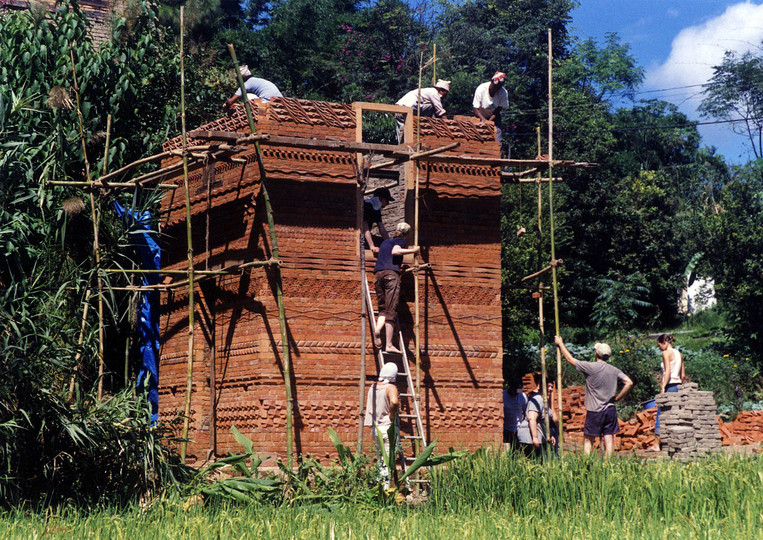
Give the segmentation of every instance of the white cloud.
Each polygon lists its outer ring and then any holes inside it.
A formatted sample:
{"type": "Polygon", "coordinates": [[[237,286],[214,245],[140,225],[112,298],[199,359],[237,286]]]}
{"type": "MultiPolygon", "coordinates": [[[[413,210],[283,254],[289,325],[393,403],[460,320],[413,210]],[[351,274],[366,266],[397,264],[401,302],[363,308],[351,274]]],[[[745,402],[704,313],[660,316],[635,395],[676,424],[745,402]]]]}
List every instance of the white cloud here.
{"type": "MultiPolygon", "coordinates": [[[[721,64],[725,51],[745,52],[753,50],[761,51],[761,43],[763,39],[763,5],[745,2],[733,5],[727,8],[724,13],[699,25],[685,28],[679,32],[673,40],[670,55],[664,63],[648,71],[644,85],[646,89],[660,89],[701,84],[707,82],[713,74],[713,66],[721,64]]],[[[686,97],[681,109],[694,110],[702,96],[696,95],[686,97]]],[[[681,100],[666,98],[679,104],[681,100]]],[[[697,93],[702,90],[698,88],[697,93]]]]}

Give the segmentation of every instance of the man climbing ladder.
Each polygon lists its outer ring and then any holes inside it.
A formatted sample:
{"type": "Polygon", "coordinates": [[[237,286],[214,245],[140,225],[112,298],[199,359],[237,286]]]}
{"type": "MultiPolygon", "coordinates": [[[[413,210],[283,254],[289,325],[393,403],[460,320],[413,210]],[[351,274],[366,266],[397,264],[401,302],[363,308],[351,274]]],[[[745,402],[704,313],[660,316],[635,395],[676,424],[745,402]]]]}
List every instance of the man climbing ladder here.
{"type": "Polygon", "coordinates": [[[377,296],[379,316],[376,322],[374,333],[374,342],[377,348],[382,349],[381,336],[381,331],[383,327],[385,332],[384,353],[402,353],[392,343],[394,332],[394,322],[397,316],[397,309],[399,301],[401,266],[404,254],[413,254],[419,252],[419,246],[406,247],[406,238],[412,228],[406,223],[401,221],[389,238],[382,242],[374,269],[375,279],[375,287],[377,296]]]}

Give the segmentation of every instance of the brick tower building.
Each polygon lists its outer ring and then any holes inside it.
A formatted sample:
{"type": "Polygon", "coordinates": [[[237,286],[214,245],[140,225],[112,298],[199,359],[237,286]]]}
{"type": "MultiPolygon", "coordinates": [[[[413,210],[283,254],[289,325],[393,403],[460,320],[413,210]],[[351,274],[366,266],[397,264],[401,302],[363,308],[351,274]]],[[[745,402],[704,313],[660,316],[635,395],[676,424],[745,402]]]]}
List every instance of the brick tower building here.
{"type": "MultiPolygon", "coordinates": [[[[324,459],[336,457],[327,432],[331,426],[348,446],[358,439],[361,338],[361,294],[357,220],[358,158],[342,144],[363,139],[357,126],[358,106],[278,98],[266,103],[252,101],[258,135],[280,140],[262,140],[263,158],[280,255],[288,340],[291,359],[295,452],[324,459]],[[312,148],[304,141],[322,141],[323,148],[312,148]]],[[[415,167],[419,167],[419,242],[427,271],[419,271],[421,382],[421,415],[428,442],[438,438],[440,450],[450,447],[473,449],[502,440],[502,365],[500,272],[500,168],[489,161],[501,157],[491,129],[464,117],[451,120],[422,118],[420,134],[423,148],[440,148],[456,142],[461,144],[434,157],[372,172],[367,188],[390,186],[397,205],[384,210],[389,231],[401,217],[413,225],[415,167]]],[[[192,462],[240,449],[229,429],[233,425],[250,438],[261,455],[284,458],[286,446],[286,410],[281,335],[271,267],[247,267],[234,273],[211,277],[196,283],[193,378],[187,459],[192,462]]],[[[189,171],[194,268],[217,269],[270,258],[271,245],[254,148],[233,143],[215,159],[195,161],[189,171]]],[[[176,287],[163,294],[161,309],[160,416],[166,421],[183,412],[188,352],[188,288],[176,287]]],[[[164,197],[163,268],[181,270],[187,268],[185,195],[182,186],[164,197]]],[[[413,351],[413,274],[404,275],[400,322],[408,351],[413,351]]],[[[242,105],[232,114],[195,131],[251,134],[242,105]]],[[[183,173],[176,156],[162,163],[169,175],[162,182],[183,185],[183,173]]],[[[370,339],[366,339],[368,381],[378,374],[370,339]]],[[[190,150],[210,143],[191,133],[190,150]]],[[[180,138],[166,142],[165,150],[180,149],[180,138]]],[[[372,259],[365,265],[373,289],[372,259]]]]}

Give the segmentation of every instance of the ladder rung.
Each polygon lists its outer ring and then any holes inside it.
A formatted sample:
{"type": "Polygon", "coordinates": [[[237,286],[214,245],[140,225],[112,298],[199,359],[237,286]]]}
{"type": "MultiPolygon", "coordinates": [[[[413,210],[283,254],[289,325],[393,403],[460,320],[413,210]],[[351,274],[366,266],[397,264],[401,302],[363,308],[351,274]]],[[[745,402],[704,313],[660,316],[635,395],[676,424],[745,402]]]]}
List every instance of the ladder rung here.
{"type": "Polygon", "coordinates": [[[400,435],[400,438],[403,439],[422,439],[423,441],[423,436],[419,435],[400,435]]]}
{"type": "Polygon", "coordinates": [[[404,418],[416,418],[417,416],[413,414],[400,414],[399,417],[404,418]]]}
{"type": "Polygon", "coordinates": [[[415,395],[410,393],[401,393],[400,396],[405,397],[415,397],[415,395]]]}

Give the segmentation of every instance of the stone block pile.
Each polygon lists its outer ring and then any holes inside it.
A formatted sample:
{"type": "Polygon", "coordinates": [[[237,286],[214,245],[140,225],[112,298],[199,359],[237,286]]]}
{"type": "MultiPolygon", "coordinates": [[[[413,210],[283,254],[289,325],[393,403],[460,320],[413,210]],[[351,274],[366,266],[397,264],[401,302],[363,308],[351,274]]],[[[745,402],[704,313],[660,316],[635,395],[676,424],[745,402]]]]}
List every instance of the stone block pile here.
{"type": "Polygon", "coordinates": [[[680,386],[677,393],[661,393],[656,398],[657,406],[661,409],[660,416],[660,439],[662,446],[662,451],[669,457],[680,460],[690,460],[700,455],[712,452],[719,452],[721,448],[721,435],[718,424],[716,405],[711,391],[699,391],[696,383],[687,383],[680,386]]]}

